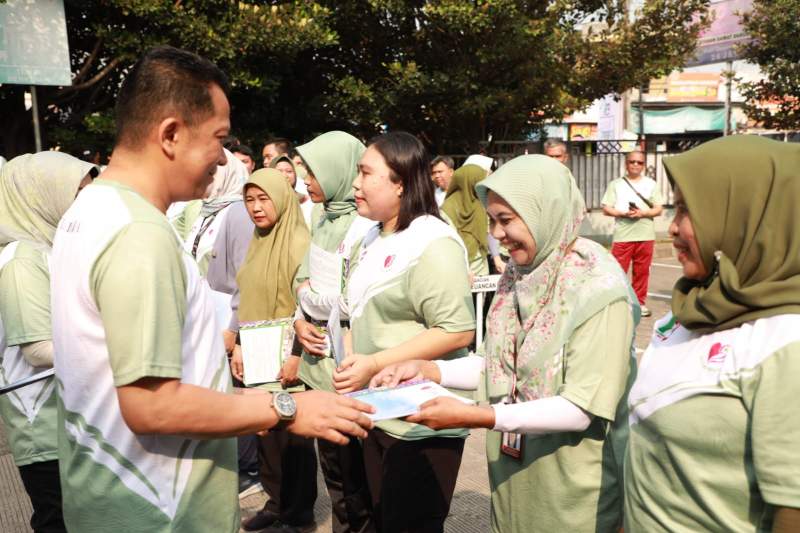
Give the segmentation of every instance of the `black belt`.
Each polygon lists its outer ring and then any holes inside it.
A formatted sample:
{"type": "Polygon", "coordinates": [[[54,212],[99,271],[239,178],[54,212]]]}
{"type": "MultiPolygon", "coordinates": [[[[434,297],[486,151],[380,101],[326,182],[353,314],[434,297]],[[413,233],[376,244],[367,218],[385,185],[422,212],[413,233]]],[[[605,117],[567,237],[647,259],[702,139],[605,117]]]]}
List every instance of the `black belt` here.
{"type": "MultiPolygon", "coordinates": [[[[319,320],[311,318],[306,319],[315,326],[320,327],[327,328],[327,321],[323,320],[319,320]]],[[[350,328],[350,324],[349,320],[340,320],[340,327],[345,328],[350,328]]]]}

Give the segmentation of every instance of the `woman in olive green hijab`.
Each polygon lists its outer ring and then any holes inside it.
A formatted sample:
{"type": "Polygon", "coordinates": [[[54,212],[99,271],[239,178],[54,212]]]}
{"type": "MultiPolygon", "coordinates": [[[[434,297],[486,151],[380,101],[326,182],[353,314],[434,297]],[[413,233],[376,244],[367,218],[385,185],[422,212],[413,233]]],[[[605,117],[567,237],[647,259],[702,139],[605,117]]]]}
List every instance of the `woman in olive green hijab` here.
{"type": "MultiPolygon", "coordinates": [[[[252,174],[244,186],[244,199],[247,210],[256,227],[245,259],[237,275],[237,282],[240,298],[238,313],[240,323],[293,317],[296,307],[292,286],[296,273],[309,245],[309,235],[293,190],[282,173],[274,169],[262,169],[252,174]]],[[[259,454],[261,483],[270,498],[261,511],[243,522],[242,527],[249,532],[281,524],[303,528],[314,522],[313,508],[316,497],[316,459],[313,440],[293,435],[283,430],[277,430],[259,438],[259,454]]],[[[297,374],[300,361],[299,352],[294,351],[287,357],[280,374],[281,383],[270,388],[277,390],[297,383],[297,374]]],[[[231,363],[232,372],[238,379],[244,380],[241,347],[237,345],[231,363]]]]}
{"type": "Polygon", "coordinates": [[[675,216],[669,229],[684,274],[673,290],[672,312],[656,323],[653,338],[641,361],[641,370],[629,396],[631,429],[626,466],[626,531],[680,530],[691,531],[800,531],[800,411],[797,407],[797,393],[800,382],[800,234],[797,230],[796,205],[800,195],[800,146],[752,136],[734,136],[708,142],[684,154],[664,159],[664,164],[675,191],[675,216]]]}
{"type": "Polygon", "coordinates": [[[441,208],[457,230],[466,247],[470,265],[470,272],[475,276],[489,275],[487,256],[488,248],[488,218],[485,210],[475,191],[475,185],[487,176],[486,170],[475,164],[470,164],[460,167],[453,175],[444,202],[441,208]]]}

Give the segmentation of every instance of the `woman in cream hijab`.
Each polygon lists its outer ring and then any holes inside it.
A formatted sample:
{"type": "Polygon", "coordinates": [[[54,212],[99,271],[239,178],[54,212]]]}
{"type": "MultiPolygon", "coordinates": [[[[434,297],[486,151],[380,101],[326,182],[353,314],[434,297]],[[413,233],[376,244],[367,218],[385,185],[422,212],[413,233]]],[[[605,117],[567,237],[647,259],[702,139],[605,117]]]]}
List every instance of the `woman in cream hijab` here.
{"type": "Polygon", "coordinates": [[[627,433],[626,391],[636,371],[632,345],[637,304],[627,281],[613,257],[601,246],[577,235],[586,210],[583,199],[567,167],[543,155],[527,155],[513,159],[477,185],[477,192],[491,218],[492,234],[509,250],[510,262],[500,280],[489,312],[483,357],[472,356],[458,360],[413,362],[387,368],[373,379],[372,384],[396,385],[399,381],[422,376],[453,388],[479,390],[479,397],[490,402],[488,407],[468,405],[443,397],[422,405],[419,413],[407,419],[434,428],[472,427],[488,429],[486,446],[491,494],[491,525],[494,532],[515,533],[569,531],[618,532],[622,522],[622,464],[627,433]]]}
{"type": "MultiPolygon", "coordinates": [[[[244,186],[244,201],[255,228],[247,254],[237,276],[239,299],[238,315],[240,323],[271,320],[292,317],[296,309],[295,297],[292,287],[295,276],[309,246],[310,237],[293,190],[281,172],[274,169],[261,169],[252,174],[244,186]]],[[[261,483],[269,497],[265,507],[255,515],[243,521],[242,526],[247,532],[282,525],[302,528],[314,522],[313,508],[316,498],[316,458],[313,439],[296,436],[278,429],[260,437],[259,454],[261,483]]],[[[298,384],[299,351],[293,348],[277,377],[281,382],[262,387],[272,391],[298,384]]],[[[231,363],[232,374],[244,382],[241,347],[237,345],[231,363]]]]}
{"type": "MultiPolygon", "coordinates": [[[[79,192],[98,173],[95,166],[59,152],[42,152],[16,157],[0,168],[0,387],[44,371],[53,366],[52,330],[50,324],[50,273],[48,256],[57,225],[79,192]]],[[[0,413],[12,453],[33,507],[30,525],[34,531],[65,531],[62,516],[58,465],[56,397],[54,377],[50,377],[0,396],[0,413]]]]}

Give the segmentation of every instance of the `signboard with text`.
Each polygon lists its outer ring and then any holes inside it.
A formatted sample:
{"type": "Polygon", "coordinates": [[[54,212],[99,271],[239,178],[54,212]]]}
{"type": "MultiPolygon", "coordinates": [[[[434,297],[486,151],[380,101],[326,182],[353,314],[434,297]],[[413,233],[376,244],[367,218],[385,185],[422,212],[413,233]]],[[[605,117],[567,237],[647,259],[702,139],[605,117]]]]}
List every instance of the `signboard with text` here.
{"type": "Polygon", "coordinates": [[[736,47],[749,39],[741,24],[739,13],[750,11],[752,7],[752,0],[712,0],[709,10],[712,12],[714,19],[709,28],[700,35],[694,60],[688,61],[687,66],[694,66],[735,60],[740,58],[736,47]]]}
{"type": "Polygon", "coordinates": [[[71,74],[65,12],[63,0],[9,0],[0,6],[0,84],[48,85],[62,86],[71,84],[71,74]]]}

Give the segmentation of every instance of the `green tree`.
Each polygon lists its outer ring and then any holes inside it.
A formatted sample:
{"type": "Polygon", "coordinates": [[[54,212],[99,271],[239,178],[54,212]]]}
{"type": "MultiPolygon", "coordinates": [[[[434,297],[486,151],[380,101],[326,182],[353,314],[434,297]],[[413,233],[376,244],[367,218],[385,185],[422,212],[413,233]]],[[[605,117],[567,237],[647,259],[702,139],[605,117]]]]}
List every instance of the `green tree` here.
{"type": "Polygon", "coordinates": [[[339,41],[318,53],[328,82],[325,97],[331,119],[354,125],[366,136],[375,133],[379,124],[416,132],[438,152],[475,150],[479,141],[494,138],[520,138],[538,129],[547,119],[559,119],[610,92],[621,92],[681,67],[694,50],[698,33],[707,23],[707,0],[650,0],[632,17],[625,0],[553,0],[542,2],[521,0],[431,1],[359,0],[325,3],[336,7],[332,23],[339,41]]]}
{"type": "MultiPolygon", "coordinates": [[[[65,87],[39,87],[38,94],[46,145],[60,144],[67,151],[90,149],[109,150],[113,141],[113,107],[118,88],[127,70],[146,49],[159,44],[169,44],[194,51],[214,61],[228,74],[232,84],[231,103],[234,123],[247,124],[252,133],[270,134],[263,120],[254,122],[253,116],[263,115],[274,101],[289,66],[302,51],[335,42],[335,36],[325,22],[330,15],[328,8],[309,1],[276,2],[149,0],[65,0],[73,80],[72,85],[65,87]]],[[[4,127],[0,132],[0,153],[11,155],[34,149],[30,112],[25,112],[23,96],[26,87],[5,85],[0,90],[0,116],[4,117],[4,127]]]]}
{"type": "Polygon", "coordinates": [[[752,11],[743,15],[742,20],[745,28],[752,40],[742,47],[744,59],[759,65],[765,76],[763,80],[741,84],[741,90],[746,99],[745,110],[749,117],[759,122],[766,128],[787,129],[800,129],[800,41],[797,36],[800,32],[800,0],[754,0],[752,11]]]}

